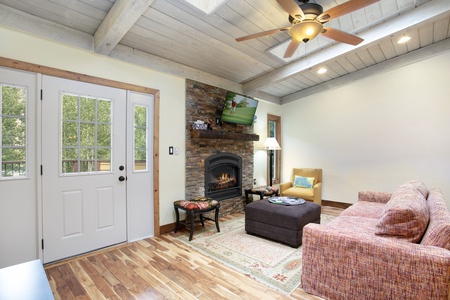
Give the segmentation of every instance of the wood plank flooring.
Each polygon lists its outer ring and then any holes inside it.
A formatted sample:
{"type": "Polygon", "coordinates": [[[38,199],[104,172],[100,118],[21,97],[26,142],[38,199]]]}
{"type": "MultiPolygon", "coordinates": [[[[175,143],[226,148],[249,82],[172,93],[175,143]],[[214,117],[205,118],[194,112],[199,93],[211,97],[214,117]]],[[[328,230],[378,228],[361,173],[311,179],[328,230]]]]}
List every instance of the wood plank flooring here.
{"type": "MultiPolygon", "coordinates": [[[[149,238],[135,242],[115,246],[45,266],[46,274],[53,292],[56,299],[182,299],[292,299],[315,300],[320,298],[305,293],[301,288],[297,288],[289,297],[273,290],[245,275],[235,271],[179,242],[170,233],[163,235],[159,238],[149,238]]],[[[339,208],[322,207],[322,213],[336,216],[343,210],[339,208]]],[[[220,218],[221,222],[236,217],[236,214],[220,218]]],[[[215,226],[213,222],[207,222],[204,226],[215,226]]]]}

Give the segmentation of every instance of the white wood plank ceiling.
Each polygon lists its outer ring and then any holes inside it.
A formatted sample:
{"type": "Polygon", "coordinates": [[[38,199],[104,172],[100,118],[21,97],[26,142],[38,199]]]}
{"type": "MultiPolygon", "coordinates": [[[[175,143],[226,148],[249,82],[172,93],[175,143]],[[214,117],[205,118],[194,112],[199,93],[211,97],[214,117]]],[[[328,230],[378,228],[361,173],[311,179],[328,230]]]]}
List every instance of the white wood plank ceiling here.
{"type": "MultiPolygon", "coordinates": [[[[370,75],[417,61],[450,49],[450,0],[384,0],[331,21],[326,25],[357,35],[365,40],[357,46],[341,44],[320,36],[306,44],[302,43],[292,58],[282,59],[283,52],[291,37],[285,32],[237,43],[234,38],[278,28],[289,27],[288,15],[275,0],[227,0],[210,2],[203,0],[189,0],[195,4],[206,4],[212,13],[206,13],[184,0],[0,0],[0,26],[9,27],[116,58],[179,76],[195,80],[281,104],[370,75]],[[404,44],[398,44],[396,40],[405,35],[411,36],[411,40],[404,44]],[[326,68],[327,72],[319,75],[316,70],[326,68]]],[[[320,4],[325,11],[348,0],[311,0],[310,3],[320,4]]]]}

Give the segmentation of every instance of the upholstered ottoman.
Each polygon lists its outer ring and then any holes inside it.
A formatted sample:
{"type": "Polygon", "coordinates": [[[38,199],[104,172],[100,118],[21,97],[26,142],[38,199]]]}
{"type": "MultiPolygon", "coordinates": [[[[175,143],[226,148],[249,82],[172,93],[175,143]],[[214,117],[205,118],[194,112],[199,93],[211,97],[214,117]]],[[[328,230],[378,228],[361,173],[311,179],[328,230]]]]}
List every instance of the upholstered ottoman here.
{"type": "Polygon", "coordinates": [[[294,247],[299,247],[302,242],[302,235],[303,227],[309,223],[315,223],[320,224],[321,206],[312,202],[308,202],[298,205],[288,206],[271,203],[265,199],[250,203],[245,208],[245,229],[247,233],[256,235],[284,243],[294,247]]]}

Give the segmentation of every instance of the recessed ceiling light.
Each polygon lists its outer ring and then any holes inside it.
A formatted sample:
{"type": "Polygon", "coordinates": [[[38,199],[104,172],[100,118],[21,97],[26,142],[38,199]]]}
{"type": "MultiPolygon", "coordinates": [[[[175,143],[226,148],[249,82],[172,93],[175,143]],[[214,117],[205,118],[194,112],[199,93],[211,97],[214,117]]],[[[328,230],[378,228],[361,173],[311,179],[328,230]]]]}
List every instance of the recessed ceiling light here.
{"type": "Polygon", "coordinates": [[[404,36],[402,37],[396,42],[400,44],[408,42],[408,41],[412,38],[408,36],[404,36]]]}
{"type": "Polygon", "coordinates": [[[322,67],[323,68],[321,68],[316,72],[319,74],[323,74],[327,72],[327,69],[322,67]]]}

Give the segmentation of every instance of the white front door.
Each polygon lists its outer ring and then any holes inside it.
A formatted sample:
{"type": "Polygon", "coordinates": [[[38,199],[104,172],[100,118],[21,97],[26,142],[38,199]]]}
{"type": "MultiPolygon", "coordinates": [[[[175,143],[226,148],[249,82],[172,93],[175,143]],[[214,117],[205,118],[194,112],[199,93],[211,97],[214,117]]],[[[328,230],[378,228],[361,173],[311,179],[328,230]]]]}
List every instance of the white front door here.
{"type": "Polygon", "coordinates": [[[42,115],[42,157],[43,173],[42,177],[43,215],[44,263],[50,262],[122,242],[127,241],[126,198],[126,91],[118,89],[48,76],[43,76],[42,81],[43,90],[42,115]]]}

